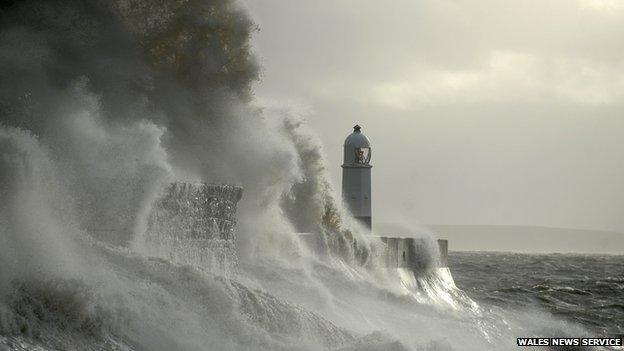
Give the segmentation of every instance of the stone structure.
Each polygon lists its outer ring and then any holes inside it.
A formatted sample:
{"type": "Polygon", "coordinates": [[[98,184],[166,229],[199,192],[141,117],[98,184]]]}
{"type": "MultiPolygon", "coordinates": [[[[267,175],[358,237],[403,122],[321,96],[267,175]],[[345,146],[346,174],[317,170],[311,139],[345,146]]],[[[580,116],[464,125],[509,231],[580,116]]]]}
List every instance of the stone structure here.
{"type": "Polygon", "coordinates": [[[416,271],[420,271],[435,267],[448,267],[448,241],[444,239],[428,240],[420,238],[402,237],[381,237],[381,239],[386,245],[385,261],[387,267],[405,268],[409,268],[416,271]]]}
{"type": "Polygon", "coordinates": [[[146,233],[145,244],[149,253],[155,256],[164,257],[178,263],[194,265],[200,267],[228,270],[236,267],[237,263],[235,243],[236,210],[238,201],[242,198],[242,188],[228,185],[216,185],[200,183],[189,183],[177,182],[170,185],[154,205],[148,220],[148,228],[146,233]]]}

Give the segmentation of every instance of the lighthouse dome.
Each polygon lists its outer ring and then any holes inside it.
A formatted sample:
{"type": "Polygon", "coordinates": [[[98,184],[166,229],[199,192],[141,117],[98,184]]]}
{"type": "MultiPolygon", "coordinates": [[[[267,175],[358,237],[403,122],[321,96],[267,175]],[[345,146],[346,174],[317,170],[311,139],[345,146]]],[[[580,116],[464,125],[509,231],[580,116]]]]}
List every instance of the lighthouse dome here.
{"type": "Polygon", "coordinates": [[[344,145],[345,147],[360,148],[370,148],[370,142],[368,138],[361,132],[361,127],[358,125],[356,125],[353,132],[345,139],[344,145]]]}
{"type": "Polygon", "coordinates": [[[344,162],[343,166],[370,167],[369,163],[371,156],[371,148],[369,139],[361,132],[361,126],[356,125],[353,132],[345,139],[344,146],[344,162]]]}

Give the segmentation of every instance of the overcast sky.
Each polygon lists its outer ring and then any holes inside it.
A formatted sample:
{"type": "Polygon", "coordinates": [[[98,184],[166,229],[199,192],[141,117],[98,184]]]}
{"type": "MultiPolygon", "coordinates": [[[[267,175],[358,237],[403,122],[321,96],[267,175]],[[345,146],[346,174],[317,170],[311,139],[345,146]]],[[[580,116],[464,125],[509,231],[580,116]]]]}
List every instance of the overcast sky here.
{"type": "Polygon", "coordinates": [[[342,144],[354,124],[360,123],[373,144],[373,222],[404,220],[429,224],[513,224],[624,231],[624,1],[620,0],[399,0],[387,1],[339,0],[243,0],[260,29],[253,41],[264,72],[256,91],[259,102],[286,104],[306,114],[310,125],[323,141],[333,182],[340,185],[342,144]]]}

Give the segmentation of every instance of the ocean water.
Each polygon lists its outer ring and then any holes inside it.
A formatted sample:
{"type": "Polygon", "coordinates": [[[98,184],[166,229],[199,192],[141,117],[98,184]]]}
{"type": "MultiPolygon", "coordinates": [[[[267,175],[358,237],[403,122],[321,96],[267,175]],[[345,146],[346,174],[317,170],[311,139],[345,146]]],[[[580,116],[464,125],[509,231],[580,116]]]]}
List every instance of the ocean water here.
{"type": "Polygon", "coordinates": [[[532,254],[481,252],[450,252],[449,258],[456,284],[481,306],[494,306],[508,310],[542,310],[554,316],[582,326],[595,335],[605,337],[624,337],[624,256],[614,255],[544,254],[532,254]]]}

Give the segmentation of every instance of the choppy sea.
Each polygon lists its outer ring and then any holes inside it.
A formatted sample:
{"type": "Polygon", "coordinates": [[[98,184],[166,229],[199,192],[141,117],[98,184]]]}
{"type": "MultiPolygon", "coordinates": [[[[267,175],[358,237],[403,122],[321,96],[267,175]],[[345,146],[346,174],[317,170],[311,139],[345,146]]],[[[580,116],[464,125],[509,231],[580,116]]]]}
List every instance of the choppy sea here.
{"type": "Polygon", "coordinates": [[[614,255],[544,254],[499,253],[489,252],[450,252],[449,263],[457,286],[480,304],[496,306],[509,310],[519,310],[534,309],[542,310],[555,316],[583,326],[589,331],[601,337],[624,337],[624,256],[614,255]]]}

